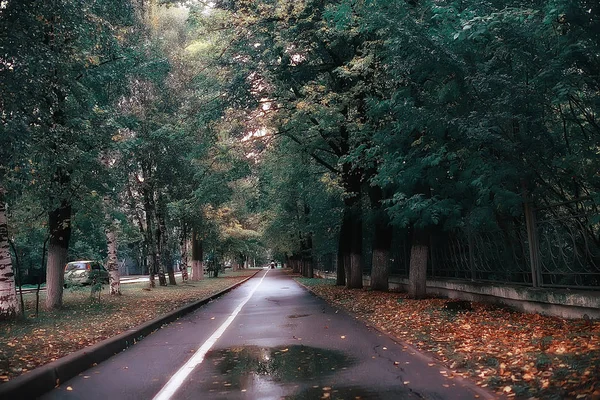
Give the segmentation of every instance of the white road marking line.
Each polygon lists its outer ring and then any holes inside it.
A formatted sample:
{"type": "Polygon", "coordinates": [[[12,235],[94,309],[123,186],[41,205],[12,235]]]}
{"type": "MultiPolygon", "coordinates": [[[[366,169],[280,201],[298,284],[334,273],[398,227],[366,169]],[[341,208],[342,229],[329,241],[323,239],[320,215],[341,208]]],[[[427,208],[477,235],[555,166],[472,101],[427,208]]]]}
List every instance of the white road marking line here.
{"type": "Polygon", "coordinates": [[[169,400],[173,395],[182,385],[184,381],[195,368],[200,364],[201,364],[206,354],[233,321],[243,307],[250,299],[262,282],[267,274],[269,270],[267,270],[261,279],[244,300],[233,312],[227,319],[213,334],[196,352],[170,379],[167,383],[156,395],[152,400],[169,400]]]}

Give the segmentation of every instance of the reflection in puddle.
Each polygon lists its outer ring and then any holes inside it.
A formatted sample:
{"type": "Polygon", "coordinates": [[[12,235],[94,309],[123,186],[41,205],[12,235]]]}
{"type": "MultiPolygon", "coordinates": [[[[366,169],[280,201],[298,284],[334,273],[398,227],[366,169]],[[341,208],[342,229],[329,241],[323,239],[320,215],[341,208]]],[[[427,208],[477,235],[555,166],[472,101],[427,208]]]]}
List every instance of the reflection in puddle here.
{"type": "MultiPolygon", "coordinates": [[[[335,397],[342,392],[326,387],[327,391],[317,384],[320,379],[329,376],[353,364],[354,360],[341,352],[299,345],[274,347],[244,346],[212,351],[206,355],[206,367],[212,365],[213,371],[212,377],[209,381],[205,381],[203,391],[222,394],[235,391],[239,393],[254,394],[251,398],[274,398],[297,399],[320,398],[325,394],[330,398],[344,398],[351,393],[343,393],[343,397],[335,397]],[[299,394],[289,395],[299,390],[299,394]]],[[[357,388],[350,398],[364,398],[357,388]]]]}

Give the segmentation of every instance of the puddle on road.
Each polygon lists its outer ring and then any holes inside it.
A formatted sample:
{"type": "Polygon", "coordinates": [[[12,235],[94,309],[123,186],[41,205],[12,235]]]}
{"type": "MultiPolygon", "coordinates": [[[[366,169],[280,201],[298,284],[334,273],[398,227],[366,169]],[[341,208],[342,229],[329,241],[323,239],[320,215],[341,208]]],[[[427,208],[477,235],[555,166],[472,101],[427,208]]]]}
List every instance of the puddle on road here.
{"type": "MultiPolygon", "coordinates": [[[[274,398],[283,398],[293,400],[314,398],[316,389],[323,396],[323,389],[317,385],[320,379],[330,376],[341,370],[354,364],[354,360],[350,357],[341,352],[299,345],[276,347],[244,346],[212,351],[205,356],[206,367],[212,366],[211,371],[212,377],[204,381],[203,388],[207,392],[229,392],[233,391],[271,393],[274,398]],[[299,389],[301,393],[285,397],[299,389]],[[303,390],[306,386],[310,389],[303,390]]],[[[355,389],[357,394],[349,398],[362,398],[359,389],[355,389]]]]}

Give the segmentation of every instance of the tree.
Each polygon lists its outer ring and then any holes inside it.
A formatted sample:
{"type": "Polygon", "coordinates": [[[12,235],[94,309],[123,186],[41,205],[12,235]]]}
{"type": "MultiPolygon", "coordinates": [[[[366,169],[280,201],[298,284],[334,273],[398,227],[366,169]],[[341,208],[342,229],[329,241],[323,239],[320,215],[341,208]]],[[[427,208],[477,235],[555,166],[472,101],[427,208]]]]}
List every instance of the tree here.
{"type": "Polygon", "coordinates": [[[16,293],[15,275],[12,263],[9,244],[8,227],[6,215],[6,205],[4,199],[5,189],[0,185],[0,319],[11,319],[18,315],[22,312],[16,293]]]}
{"type": "Polygon", "coordinates": [[[29,190],[36,191],[48,212],[48,227],[50,234],[47,276],[47,308],[56,308],[62,305],[63,270],[67,257],[71,227],[73,200],[98,168],[97,152],[99,135],[92,134],[90,122],[96,112],[94,89],[103,66],[116,62],[120,56],[116,28],[128,22],[129,6],[121,2],[91,2],[85,6],[71,2],[36,3],[10,1],[3,3],[2,37],[5,41],[3,59],[10,60],[11,67],[2,69],[8,76],[5,94],[20,93],[12,111],[5,115],[11,124],[4,124],[10,129],[19,129],[26,134],[19,136],[28,151],[20,154],[19,164],[28,170],[29,190]]]}

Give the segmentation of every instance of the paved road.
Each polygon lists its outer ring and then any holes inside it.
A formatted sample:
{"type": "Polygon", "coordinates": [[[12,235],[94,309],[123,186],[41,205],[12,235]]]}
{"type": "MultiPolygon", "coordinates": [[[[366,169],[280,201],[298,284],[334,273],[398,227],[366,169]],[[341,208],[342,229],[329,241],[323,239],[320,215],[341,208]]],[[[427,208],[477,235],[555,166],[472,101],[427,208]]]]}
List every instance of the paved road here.
{"type": "Polygon", "coordinates": [[[367,327],[348,315],[331,307],[305,290],[281,270],[265,270],[237,289],[156,332],[129,349],[96,366],[45,395],[42,399],[155,399],[290,399],[462,399],[487,398],[488,394],[470,383],[446,377],[446,371],[424,356],[367,327]]]}

